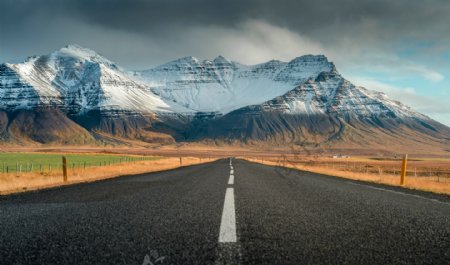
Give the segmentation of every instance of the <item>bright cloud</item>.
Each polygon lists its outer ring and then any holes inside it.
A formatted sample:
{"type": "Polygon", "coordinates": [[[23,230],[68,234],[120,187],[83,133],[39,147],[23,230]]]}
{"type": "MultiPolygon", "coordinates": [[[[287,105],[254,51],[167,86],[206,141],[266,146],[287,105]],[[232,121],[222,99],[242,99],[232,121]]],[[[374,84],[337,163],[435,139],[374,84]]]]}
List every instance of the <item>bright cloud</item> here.
{"type": "Polygon", "coordinates": [[[229,58],[245,64],[255,64],[274,59],[288,61],[303,54],[326,54],[326,50],[318,43],[285,28],[275,26],[262,21],[252,20],[244,22],[235,28],[213,27],[197,27],[187,30],[183,36],[192,50],[208,57],[217,56],[218,52],[229,58]],[[201,47],[201,51],[195,47],[201,47]]]}

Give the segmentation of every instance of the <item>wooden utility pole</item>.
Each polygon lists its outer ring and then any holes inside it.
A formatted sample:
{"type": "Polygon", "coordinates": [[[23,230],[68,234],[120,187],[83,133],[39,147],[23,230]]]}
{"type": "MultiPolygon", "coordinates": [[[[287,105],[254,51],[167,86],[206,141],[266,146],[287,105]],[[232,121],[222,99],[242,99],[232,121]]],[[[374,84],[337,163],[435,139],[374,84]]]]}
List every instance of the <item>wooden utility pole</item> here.
{"type": "Polygon", "coordinates": [[[67,161],[65,156],[63,156],[62,159],[63,176],[63,181],[66,182],[67,182],[67,161]]]}
{"type": "Polygon", "coordinates": [[[406,153],[403,159],[402,166],[402,168],[400,181],[400,185],[405,185],[406,176],[407,162],[408,156],[406,153]]]}

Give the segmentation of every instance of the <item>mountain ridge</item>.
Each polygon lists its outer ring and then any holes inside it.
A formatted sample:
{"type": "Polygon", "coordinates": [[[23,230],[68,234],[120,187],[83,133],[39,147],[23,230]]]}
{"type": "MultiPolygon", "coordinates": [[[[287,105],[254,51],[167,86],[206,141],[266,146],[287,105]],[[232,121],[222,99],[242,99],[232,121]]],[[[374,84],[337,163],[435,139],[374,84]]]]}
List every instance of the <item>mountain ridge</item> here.
{"type": "Polygon", "coordinates": [[[261,103],[287,92],[310,77],[318,75],[321,71],[329,71],[335,69],[334,63],[329,62],[324,55],[315,56],[311,55],[306,55],[295,58],[289,62],[274,61],[253,65],[245,65],[225,59],[218,60],[219,56],[212,60],[199,60],[190,56],[175,60],[152,69],[134,72],[141,79],[152,87],[152,91],[168,101],[173,101],[197,112],[219,112],[223,114],[240,108],[249,105],[261,103]],[[220,99],[220,102],[210,100],[212,98],[220,99]]]}
{"type": "Polygon", "coordinates": [[[437,122],[397,101],[390,99],[384,94],[353,85],[338,72],[335,65],[323,55],[306,55],[297,57],[288,62],[274,60],[254,65],[244,65],[219,55],[212,60],[200,60],[190,55],[147,70],[139,71],[127,71],[94,51],[77,45],[69,45],[48,55],[34,56],[19,64],[0,63],[0,139],[22,143],[34,142],[41,144],[58,142],[65,143],[71,140],[54,132],[40,132],[45,129],[39,119],[47,110],[49,119],[64,124],[65,132],[70,135],[82,135],[81,140],[74,137],[76,142],[111,141],[112,138],[129,139],[150,143],[173,143],[177,141],[192,141],[215,140],[246,143],[263,142],[279,145],[313,142],[326,145],[348,143],[354,146],[376,143],[381,144],[383,137],[392,141],[402,140],[397,136],[402,133],[411,137],[413,143],[429,142],[437,148],[449,149],[450,128],[437,122]],[[31,122],[29,128],[19,130],[15,122],[19,118],[31,122]],[[370,140],[370,135],[379,140],[370,140]]]}

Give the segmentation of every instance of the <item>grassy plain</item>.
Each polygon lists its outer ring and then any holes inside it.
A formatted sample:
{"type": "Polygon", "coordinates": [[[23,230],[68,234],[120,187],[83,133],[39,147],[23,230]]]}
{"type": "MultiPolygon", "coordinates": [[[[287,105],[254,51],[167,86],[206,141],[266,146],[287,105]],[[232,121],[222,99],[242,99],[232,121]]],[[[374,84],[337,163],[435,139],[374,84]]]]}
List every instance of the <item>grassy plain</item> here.
{"type": "MultiPolygon", "coordinates": [[[[303,156],[273,156],[271,157],[242,157],[245,159],[255,162],[270,165],[297,169],[337,177],[396,186],[400,186],[401,158],[373,157],[357,157],[337,158],[325,157],[303,156]]],[[[414,189],[450,195],[450,159],[446,158],[412,158],[408,161],[406,183],[404,187],[414,189]]]]}
{"type": "Polygon", "coordinates": [[[68,169],[68,181],[64,183],[62,173],[62,154],[58,153],[50,154],[36,153],[38,154],[24,153],[0,153],[0,164],[10,165],[15,170],[0,171],[0,194],[7,194],[39,189],[67,185],[84,182],[89,182],[126,175],[131,175],[173,169],[181,166],[185,166],[213,161],[213,159],[192,157],[182,157],[180,162],[180,157],[131,156],[127,155],[109,155],[89,153],[90,154],[63,154],[67,157],[68,169]],[[16,161],[21,161],[22,165],[22,171],[15,171],[16,161]],[[33,170],[30,170],[30,163],[33,163],[33,170]],[[28,171],[24,170],[28,162],[28,171]],[[41,164],[46,166],[40,169],[41,164]],[[85,161],[87,166],[84,166],[85,161]]]}
{"type": "Polygon", "coordinates": [[[24,153],[4,152],[0,154],[0,173],[13,172],[21,173],[30,172],[45,172],[54,169],[61,168],[63,154],[67,159],[67,166],[70,168],[91,167],[108,165],[125,162],[129,162],[141,160],[156,160],[160,157],[142,156],[112,155],[104,154],[66,154],[44,153],[24,153]]]}
{"type": "MultiPolygon", "coordinates": [[[[102,179],[125,175],[136,174],[180,167],[179,158],[183,157],[183,165],[202,163],[225,157],[238,157],[261,163],[278,166],[284,166],[339,177],[398,186],[401,166],[401,155],[386,154],[382,153],[371,156],[365,156],[354,154],[348,157],[342,157],[334,158],[332,150],[325,154],[289,149],[273,149],[251,148],[240,146],[196,144],[181,144],[177,146],[164,146],[157,148],[118,147],[110,148],[66,146],[62,147],[45,147],[33,148],[13,147],[0,151],[0,193],[9,193],[13,191],[20,191],[102,179]],[[62,182],[61,155],[66,154],[68,160],[69,180],[66,184],[62,182]],[[22,171],[18,175],[15,169],[18,164],[22,164],[22,171]],[[3,161],[8,167],[8,173],[3,173],[3,161]],[[29,169],[33,162],[33,170],[29,169]]],[[[406,186],[408,188],[450,194],[450,156],[446,155],[441,156],[417,154],[409,156],[406,186]]]]}

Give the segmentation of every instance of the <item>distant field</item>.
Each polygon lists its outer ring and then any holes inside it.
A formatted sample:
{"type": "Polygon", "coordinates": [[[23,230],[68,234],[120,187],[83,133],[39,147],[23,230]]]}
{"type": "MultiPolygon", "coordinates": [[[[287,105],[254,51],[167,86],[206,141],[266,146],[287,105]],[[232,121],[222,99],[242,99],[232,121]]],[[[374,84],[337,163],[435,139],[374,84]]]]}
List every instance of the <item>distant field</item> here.
{"type": "MultiPolygon", "coordinates": [[[[35,153],[0,153],[0,173],[13,172],[37,172],[48,171],[62,167],[62,158],[63,154],[35,153]]],[[[160,157],[150,156],[133,156],[93,154],[68,154],[64,156],[67,158],[67,168],[81,168],[97,166],[104,166],[119,163],[146,160],[158,160],[160,157]]]]}
{"type": "Polygon", "coordinates": [[[100,154],[70,154],[66,155],[67,161],[67,181],[64,180],[62,166],[62,154],[54,153],[0,153],[0,195],[18,192],[73,184],[77,183],[94,181],[127,175],[132,175],[172,169],[182,166],[186,166],[214,161],[215,159],[196,157],[177,156],[175,157],[143,156],[100,154]],[[17,166],[18,172],[15,171],[17,166]]]}
{"type": "MultiPolygon", "coordinates": [[[[397,186],[400,185],[400,178],[402,159],[398,157],[350,157],[334,158],[327,156],[303,156],[292,154],[288,154],[283,156],[250,157],[246,157],[248,160],[261,163],[278,166],[287,167],[340,177],[365,181],[380,183],[397,186]]],[[[450,159],[446,158],[420,158],[410,157],[407,164],[406,181],[406,187],[411,188],[447,194],[450,194],[450,159]]]]}

